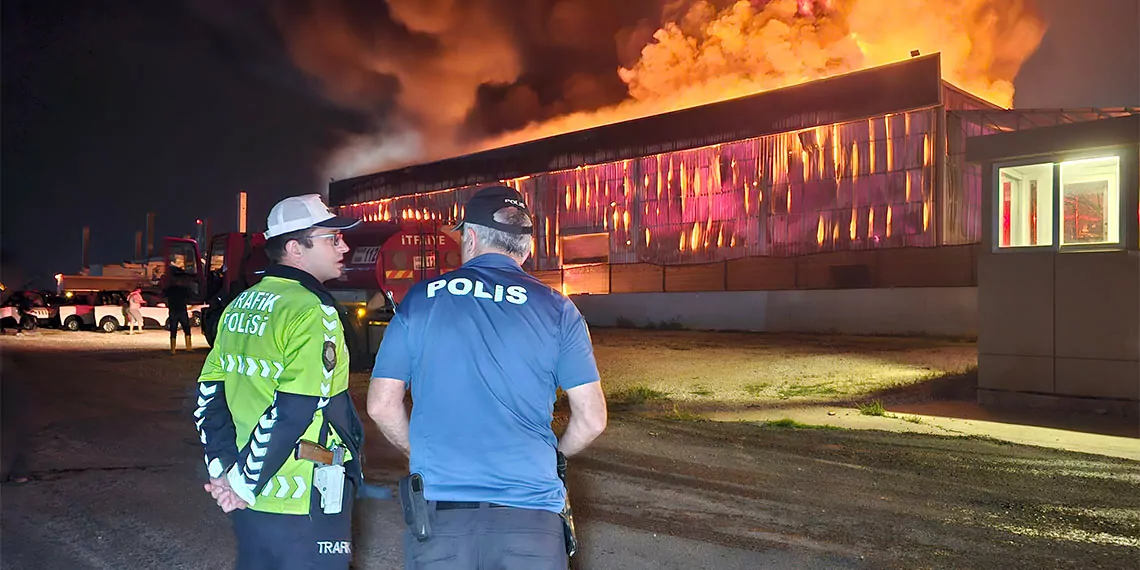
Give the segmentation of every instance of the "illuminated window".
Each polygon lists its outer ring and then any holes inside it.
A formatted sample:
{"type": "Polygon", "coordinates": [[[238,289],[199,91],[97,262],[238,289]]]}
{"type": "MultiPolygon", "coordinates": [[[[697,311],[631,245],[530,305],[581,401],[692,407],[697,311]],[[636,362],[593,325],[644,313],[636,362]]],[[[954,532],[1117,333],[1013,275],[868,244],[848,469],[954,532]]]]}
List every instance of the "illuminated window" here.
{"type": "Polygon", "coordinates": [[[1061,201],[1063,214],[1061,234],[1061,245],[1106,244],[1120,243],[1119,212],[1119,157],[1113,156],[1061,162],[1061,201]]]}
{"type": "Polygon", "coordinates": [[[998,245],[1003,248],[1016,247],[1051,246],[1053,222],[1053,163],[999,168],[998,207],[998,245]]]}

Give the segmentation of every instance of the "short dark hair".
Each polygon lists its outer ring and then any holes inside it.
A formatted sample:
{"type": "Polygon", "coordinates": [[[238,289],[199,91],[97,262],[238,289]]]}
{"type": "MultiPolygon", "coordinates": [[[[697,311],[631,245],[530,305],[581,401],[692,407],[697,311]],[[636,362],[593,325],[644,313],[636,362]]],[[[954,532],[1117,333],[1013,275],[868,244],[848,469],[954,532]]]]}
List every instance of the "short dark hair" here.
{"type": "Polygon", "coordinates": [[[265,248],[266,256],[274,263],[280,263],[285,257],[285,248],[288,242],[292,241],[296,241],[304,247],[308,249],[313,247],[313,242],[311,238],[311,231],[313,228],[302,229],[272,237],[266,241],[265,248]]]}

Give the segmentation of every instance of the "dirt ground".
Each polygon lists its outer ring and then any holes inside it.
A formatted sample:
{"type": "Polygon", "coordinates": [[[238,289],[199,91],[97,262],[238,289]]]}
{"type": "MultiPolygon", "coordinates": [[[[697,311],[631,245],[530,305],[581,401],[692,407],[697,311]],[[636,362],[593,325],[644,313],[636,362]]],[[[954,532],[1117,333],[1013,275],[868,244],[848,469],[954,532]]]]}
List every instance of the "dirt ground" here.
{"type": "MultiPolygon", "coordinates": [[[[792,424],[694,421],[686,416],[649,416],[634,408],[614,411],[609,429],[589,451],[570,461],[571,489],[583,543],[578,569],[929,568],[1136,568],[1140,549],[1140,462],[1005,443],[988,438],[796,427],[792,424]]],[[[194,377],[207,351],[201,348],[171,356],[161,331],[136,336],[49,332],[0,339],[5,358],[4,385],[26,392],[19,425],[25,434],[21,447],[31,453],[32,483],[3,487],[1,548],[5,568],[213,568],[231,565],[234,544],[226,520],[200,489],[204,470],[191,419],[194,377]]],[[[670,361],[657,364],[657,374],[676,366],[698,371],[704,383],[717,378],[696,365],[701,358],[730,359],[732,351],[714,334],[630,331],[596,332],[602,370],[633,370],[621,359],[637,357],[651,364],[654,343],[668,339],[670,361]]],[[[399,511],[392,501],[359,504],[356,569],[400,568],[399,511]]],[[[887,359],[913,367],[930,366],[915,358],[930,346],[882,339],[845,339],[837,352],[854,353],[851,346],[894,347],[838,359],[887,359]]],[[[406,470],[405,463],[369,425],[366,472],[373,483],[389,484],[406,470]]],[[[784,346],[784,354],[824,355],[818,339],[784,346]]],[[[359,408],[366,385],[354,375],[353,391],[359,408]]],[[[774,341],[749,337],[759,355],[774,341]]],[[[831,380],[838,386],[857,385],[840,377],[831,380]]],[[[631,383],[650,377],[629,372],[631,383]]],[[[795,386],[790,374],[779,385],[795,386]]],[[[733,381],[754,382],[741,373],[733,381]]],[[[13,418],[5,415],[5,435],[13,418]]]]}
{"type": "Polygon", "coordinates": [[[977,366],[975,343],[940,339],[886,337],[860,337],[790,334],[727,333],[691,331],[656,331],[596,328],[591,331],[599,368],[607,394],[627,399],[630,390],[690,404],[746,405],[774,401],[788,402],[843,401],[926,382],[936,378],[965,373],[977,366]]]}

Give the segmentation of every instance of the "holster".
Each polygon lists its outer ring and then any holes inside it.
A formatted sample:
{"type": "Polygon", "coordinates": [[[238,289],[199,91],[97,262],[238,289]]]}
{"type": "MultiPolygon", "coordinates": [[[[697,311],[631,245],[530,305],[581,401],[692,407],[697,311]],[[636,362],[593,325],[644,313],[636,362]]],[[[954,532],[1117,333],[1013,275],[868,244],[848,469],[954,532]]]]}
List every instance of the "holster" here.
{"type": "Polygon", "coordinates": [[[430,517],[431,510],[424,495],[424,484],[422,476],[418,473],[414,473],[400,479],[398,485],[398,492],[406,524],[413,537],[422,542],[428,540],[432,533],[430,517]]]}
{"type": "Polygon", "coordinates": [[[345,485],[345,468],[340,464],[335,465],[323,465],[315,468],[313,478],[313,486],[319,491],[321,506],[324,514],[340,514],[343,504],[343,492],[345,485]]]}
{"type": "Polygon", "coordinates": [[[568,500],[560,514],[563,525],[565,549],[568,557],[572,557],[576,554],[578,547],[573,517],[572,509],[568,500]]]}
{"type": "Polygon", "coordinates": [[[566,482],[567,463],[566,458],[561,452],[556,452],[556,465],[558,477],[563,483],[566,494],[566,498],[565,503],[560,515],[563,525],[565,549],[568,557],[572,557],[576,554],[578,547],[572,509],[570,502],[569,491],[566,482]]]}

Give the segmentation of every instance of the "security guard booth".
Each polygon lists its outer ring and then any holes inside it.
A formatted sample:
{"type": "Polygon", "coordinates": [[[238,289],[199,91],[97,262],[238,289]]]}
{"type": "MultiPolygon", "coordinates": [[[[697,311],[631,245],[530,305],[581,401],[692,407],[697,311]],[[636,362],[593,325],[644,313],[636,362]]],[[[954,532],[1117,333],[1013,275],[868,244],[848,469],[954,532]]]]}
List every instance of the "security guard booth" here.
{"type": "Polygon", "coordinates": [[[1132,416],[1140,415],[1140,208],[1140,115],[998,134],[967,141],[967,160],[983,166],[983,233],[978,265],[979,307],[979,404],[1000,406],[1039,407],[1132,416]]]}

